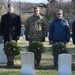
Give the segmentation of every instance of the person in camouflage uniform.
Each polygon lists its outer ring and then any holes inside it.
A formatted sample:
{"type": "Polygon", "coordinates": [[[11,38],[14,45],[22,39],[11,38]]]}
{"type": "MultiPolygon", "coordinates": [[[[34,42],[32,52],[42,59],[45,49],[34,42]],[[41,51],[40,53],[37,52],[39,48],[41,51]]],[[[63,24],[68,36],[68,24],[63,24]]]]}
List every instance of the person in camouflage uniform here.
{"type": "Polygon", "coordinates": [[[47,37],[47,27],[45,19],[38,13],[40,13],[39,8],[40,7],[35,7],[34,10],[34,14],[26,20],[25,25],[25,30],[26,40],[29,41],[29,45],[32,41],[35,41],[33,40],[44,42],[45,40],[46,35],[47,37]]]}

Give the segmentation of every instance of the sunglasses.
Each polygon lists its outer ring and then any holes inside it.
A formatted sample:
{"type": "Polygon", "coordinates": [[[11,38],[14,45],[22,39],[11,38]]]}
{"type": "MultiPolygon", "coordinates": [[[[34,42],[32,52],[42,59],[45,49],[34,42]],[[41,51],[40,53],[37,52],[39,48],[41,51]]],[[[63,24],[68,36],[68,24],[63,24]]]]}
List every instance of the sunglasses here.
{"type": "Polygon", "coordinates": [[[63,13],[56,13],[56,15],[61,15],[63,13]]]}

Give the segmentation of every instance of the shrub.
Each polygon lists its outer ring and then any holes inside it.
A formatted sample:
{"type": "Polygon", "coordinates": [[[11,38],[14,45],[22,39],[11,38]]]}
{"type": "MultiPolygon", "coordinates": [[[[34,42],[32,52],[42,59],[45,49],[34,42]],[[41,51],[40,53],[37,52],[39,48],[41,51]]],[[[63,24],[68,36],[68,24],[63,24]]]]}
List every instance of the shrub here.
{"type": "Polygon", "coordinates": [[[29,45],[28,50],[28,51],[33,52],[35,55],[35,60],[37,57],[41,57],[40,56],[44,51],[45,53],[45,49],[43,45],[40,41],[34,41],[29,45]]]}
{"type": "Polygon", "coordinates": [[[68,53],[66,46],[67,45],[61,42],[57,43],[55,43],[52,47],[52,52],[53,56],[57,56],[62,53],[68,53]]]}
{"type": "Polygon", "coordinates": [[[13,40],[14,41],[6,42],[4,49],[6,55],[11,56],[15,56],[20,54],[21,47],[19,46],[18,46],[17,42],[13,40]]]}

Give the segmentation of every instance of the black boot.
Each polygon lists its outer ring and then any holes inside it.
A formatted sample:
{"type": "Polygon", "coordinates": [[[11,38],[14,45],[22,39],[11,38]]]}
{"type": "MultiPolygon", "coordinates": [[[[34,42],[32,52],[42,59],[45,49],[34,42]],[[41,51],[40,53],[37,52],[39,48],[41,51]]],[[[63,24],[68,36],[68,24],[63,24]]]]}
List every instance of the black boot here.
{"type": "Polygon", "coordinates": [[[10,66],[10,63],[8,61],[6,67],[10,66]]]}
{"type": "Polygon", "coordinates": [[[14,66],[14,56],[7,56],[7,61],[8,61],[6,66],[14,66]]]}
{"type": "Polygon", "coordinates": [[[37,59],[37,65],[41,65],[40,64],[41,59],[37,59]]]}
{"type": "Polygon", "coordinates": [[[13,67],[14,66],[14,62],[12,61],[8,61],[6,66],[9,67],[13,67]]]}
{"type": "Polygon", "coordinates": [[[41,59],[36,59],[36,61],[35,66],[39,66],[40,64],[41,59]]]}

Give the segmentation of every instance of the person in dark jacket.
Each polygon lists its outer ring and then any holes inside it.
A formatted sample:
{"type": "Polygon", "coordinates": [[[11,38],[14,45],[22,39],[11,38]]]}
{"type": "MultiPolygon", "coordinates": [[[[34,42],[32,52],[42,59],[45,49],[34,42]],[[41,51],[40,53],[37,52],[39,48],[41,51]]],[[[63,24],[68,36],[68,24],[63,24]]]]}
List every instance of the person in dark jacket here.
{"type": "MultiPolygon", "coordinates": [[[[49,39],[50,43],[55,44],[56,43],[63,42],[65,44],[69,42],[70,38],[70,32],[69,25],[68,21],[63,18],[63,12],[60,8],[56,13],[56,18],[51,22],[49,30],[49,39]]],[[[57,67],[58,63],[57,65],[58,57],[54,57],[54,67],[57,67]]]]}
{"type": "Polygon", "coordinates": [[[35,40],[38,41],[45,42],[45,38],[47,35],[47,25],[45,20],[40,14],[40,9],[37,5],[35,8],[34,6],[34,11],[33,15],[28,18],[27,19],[25,23],[25,32],[26,40],[29,41],[29,44],[33,43],[31,42],[35,40]]]}
{"type": "Polygon", "coordinates": [[[75,46],[75,22],[74,20],[72,27],[72,37],[73,43],[75,46]]]}
{"type": "MultiPolygon", "coordinates": [[[[40,8],[37,6],[34,7],[34,11],[33,15],[32,15],[28,18],[27,19],[25,23],[25,31],[26,41],[29,41],[29,45],[34,41],[36,41],[45,42],[45,38],[47,35],[47,26],[46,21],[40,14],[40,8]]],[[[37,65],[39,65],[41,60],[41,58],[39,59],[37,59],[36,64],[37,65]]]]}
{"type": "MultiPolygon", "coordinates": [[[[1,21],[1,36],[3,36],[4,40],[4,45],[5,47],[5,43],[8,41],[9,43],[11,40],[15,40],[17,43],[18,38],[19,40],[21,29],[21,21],[20,16],[14,13],[14,9],[12,5],[10,4],[8,4],[8,12],[2,16],[1,21]]],[[[13,61],[11,61],[8,59],[9,57],[8,55],[7,57],[8,61],[7,59],[8,62],[7,63],[8,66],[13,65],[13,61]],[[12,64],[11,65],[11,63],[12,63],[12,64]]]]}

